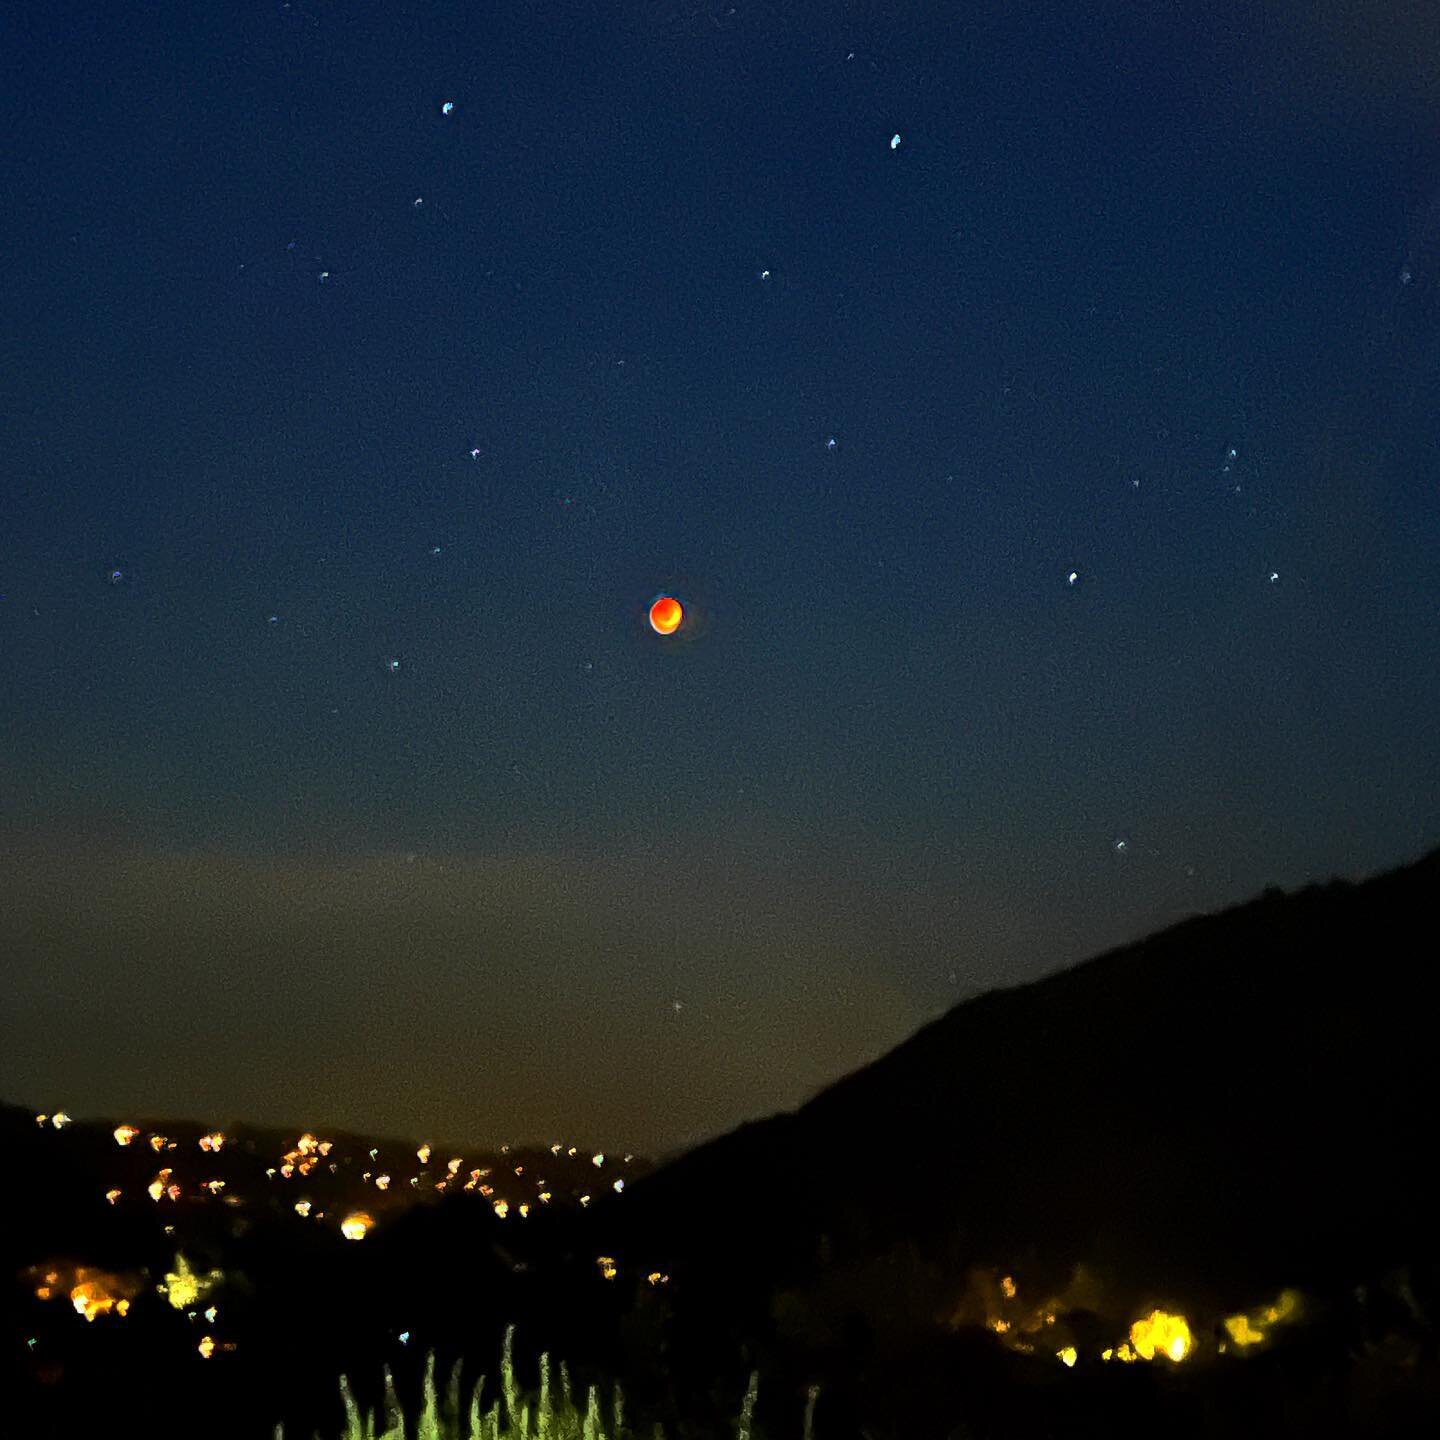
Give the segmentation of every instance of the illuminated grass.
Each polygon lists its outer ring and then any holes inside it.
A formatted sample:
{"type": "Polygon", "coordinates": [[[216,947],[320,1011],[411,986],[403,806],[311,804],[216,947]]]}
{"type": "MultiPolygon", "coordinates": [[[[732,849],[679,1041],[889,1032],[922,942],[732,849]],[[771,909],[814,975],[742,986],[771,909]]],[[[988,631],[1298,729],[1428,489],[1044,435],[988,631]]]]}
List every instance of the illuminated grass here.
{"type": "MultiPolygon", "coordinates": [[[[614,1387],[609,1428],[603,1419],[595,1386],[590,1387],[584,1412],[574,1404],[567,1368],[561,1363],[559,1397],[551,1390],[549,1353],[540,1358],[540,1390],[533,1402],[521,1394],[515,1380],[512,1360],[513,1324],[506,1331],[502,1355],[502,1392],[484,1409],[485,1376],[476,1384],[465,1423],[461,1423],[458,1363],[449,1376],[443,1405],[436,1385],[434,1352],[427,1357],[423,1394],[425,1400],[416,1431],[418,1440],[502,1440],[618,1440],[624,1430],[623,1396],[618,1381],[614,1387]]],[[[343,1440],[402,1440],[405,1431],[391,1371],[385,1367],[385,1401],[379,1413],[362,1414],[346,1377],[341,1377],[340,1388],[347,1421],[343,1440]]],[[[758,1370],[752,1372],[737,1424],[737,1440],[752,1440],[754,1408],[758,1390],[758,1370]]],[[[805,1411],[803,1440],[812,1440],[812,1418],[819,1387],[810,1387],[805,1411]]],[[[286,1440],[283,1424],[275,1426],[274,1440],[286,1440]]],[[[654,1425],[654,1440],[665,1440],[663,1426],[654,1425]]]]}

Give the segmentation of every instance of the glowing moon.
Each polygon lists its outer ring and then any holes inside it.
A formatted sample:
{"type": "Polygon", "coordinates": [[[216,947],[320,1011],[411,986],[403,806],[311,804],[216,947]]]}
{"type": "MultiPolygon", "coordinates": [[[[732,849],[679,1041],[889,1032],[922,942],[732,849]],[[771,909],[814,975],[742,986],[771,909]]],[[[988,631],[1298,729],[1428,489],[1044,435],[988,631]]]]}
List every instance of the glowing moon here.
{"type": "Polygon", "coordinates": [[[671,596],[666,595],[658,597],[652,604],[649,611],[649,622],[653,630],[658,634],[667,636],[673,634],[680,626],[684,618],[684,611],[679,601],[671,596]]]}

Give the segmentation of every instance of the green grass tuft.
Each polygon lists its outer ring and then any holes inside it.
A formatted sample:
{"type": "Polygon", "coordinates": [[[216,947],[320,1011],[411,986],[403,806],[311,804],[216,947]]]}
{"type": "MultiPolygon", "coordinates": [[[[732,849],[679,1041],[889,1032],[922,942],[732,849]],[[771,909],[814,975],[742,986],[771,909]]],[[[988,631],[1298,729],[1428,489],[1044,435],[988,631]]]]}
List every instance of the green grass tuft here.
{"type": "MultiPolygon", "coordinates": [[[[562,1361],[559,1398],[552,1393],[549,1353],[540,1356],[540,1392],[534,1403],[522,1396],[513,1368],[514,1325],[507,1327],[502,1351],[501,1398],[494,1399],[488,1411],[482,1409],[485,1378],[482,1374],[474,1389],[467,1416],[461,1417],[458,1362],[437,1390],[434,1351],[427,1356],[423,1392],[424,1402],[416,1433],[419,1440],[567,1440],[621,1440],[624,1429],[624,1401],[619,1381],[614,1384],[608,1428],[595,1385],[589,1388],[583,1414],[574,1403],[568,1371],[562,1361]]],[[[347,1377],[341,1376],[340,1391],[347,1421],[343,1440],[404,1440],[403,1418],[389,1366],[384,1370],[385,1394],[381,1408],[363,1414],[347,1377]]],[[[753,1440],[752,1420],[758,1389],[758,1370],[752,1372],[737,1426],[737,1440],[753,1440]]],[[[819,1386],[811,1386],[807,1394],[803,1440],[812,1440],[812,1417],[819,1386]]],[[[288,1440],[282,1423],[273,1431],[273,1440],[288,1440]]],[[[662,1425],[655,1423],[653,1440],[666,1440],[662,1425]]]]}

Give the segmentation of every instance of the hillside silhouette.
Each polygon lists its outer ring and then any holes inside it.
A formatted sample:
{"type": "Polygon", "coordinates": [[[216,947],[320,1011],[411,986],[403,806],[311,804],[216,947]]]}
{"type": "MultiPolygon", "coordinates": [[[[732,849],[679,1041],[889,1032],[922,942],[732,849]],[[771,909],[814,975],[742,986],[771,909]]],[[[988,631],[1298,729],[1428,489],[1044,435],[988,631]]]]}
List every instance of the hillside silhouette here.
{"type": "Polygon", "coordinates": [[[234,1123],[223,1153],[198,1159],[199,1122],[154,1123],[180,1144],[117,1149],[110,1120],[37,1127],[34,1111],[0,1107],[0,1133],[19,1183],[7,1188],[0,1250],[11,1284],[5,1381],[29,1434],[70,1434],[92,1396],[143,1376],[182,1414],[206,1411],[212,1437],[267,1434],[281,1413],[325,1434],[339,1434],[338,1374],[375,1399],[385,1363],[413,1397],[424,1351],[494,1380],[504,1329],[514,1323],[520,1383],[534,1388],[542,1351],[567,1362],[578,1387],[623,1383],[632,1435],[649,1438],[657,1420],[673,1440],[731,1435],[750,1371],[760,1372],[755,1440],[798,1440],[811,1388],[817,1440],[911,1440],[914,1436],[1424,1434],[1440,1420],[1440,1267],[1429,1175],[1436,1093],[1435,897],[1440,894],[1440,851],[1364,883],[1332,882],[1193,918],[1039,981],[970,999],[793,1111],[758,1120],[654,1168],[638,1157],[617,1194],[586,1153],[517,1152],[449,1165],[446,1146],[423,1162],[411,1140],[339,1135],[303,1191],[338,1214],[363,1193],[379,1224],[359,1245],[295,1213],[296,1188],[273,1169],[294,1137],[234,1123]],[[90,1325],[34,1293],[38,1268],[79,1265],[137,1277],[132,1315],[90,1325]],[[193,1353],[200,1323],[155,1293],[179,1251],[226,1278],[214,1296],[236,1350],[210,1366],[193,1353]],[[555,1183],[555,1203],[506,1218],[474,1179],[511,1187],[515,1206],[538,1171],[555,1183]],[[108,1202],[107,1185],[139,1191],[166,1157],[187,1182],[181,1200],[108,1202]],[[392,1200],[362,1183],[375,1150],[398,1175],[392,1200]],[[1162,1338],[1144,1355],[1143,1317],[1187,1326],[1184,1345],[1162,1338]],[[192,1195],[195,1179],[228,1176],[224,1201],[192,1195]]]}
{"type": "Polygon", "coordinates": [[[783,1369],[801,1355],[854,1369],[868,1356],[898,1355],[983,1318],[971,1275],[1003,1272],[1036,1294],[1077,1298],[1071,1332],[1092,1331],[1160,1305],[1209,1316],[1244,1310],[1290,1286],[1309,1295],[1310,1336],[1336,1366],[1364,1352],[1366,1335],[1395,1322],[1434,1360],[1438,1259],[1429,1150],[1437,1083],[1435,936],[1440,853],[1358,884],[1334,880],[1289,895],[1273,889],[1236,909],[1191,919],[1029,984],[985,994],[955,1007],[886,1055],[825,1089],[795,1111],[748,1124],[664,1166],[582,1219],[623,1265],[670,1274],[677,1367],[686,1332],[697,1355],[739,1346],[783,1369]]]}

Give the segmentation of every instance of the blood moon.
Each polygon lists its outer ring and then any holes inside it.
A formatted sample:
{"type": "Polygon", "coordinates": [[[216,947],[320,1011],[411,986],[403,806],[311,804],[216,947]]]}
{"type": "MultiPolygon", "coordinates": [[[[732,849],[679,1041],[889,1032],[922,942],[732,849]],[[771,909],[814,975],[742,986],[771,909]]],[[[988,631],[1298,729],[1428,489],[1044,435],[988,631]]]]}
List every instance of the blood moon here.
{"type": "Polygon", "coordinates": [[[650,626],[658,634],[664,636],[673,635],[682,624],[685,618],[684,608],[675,597],[668,595],[661,595],[654,600],[650,606],[648,616],[650,626]]]}

